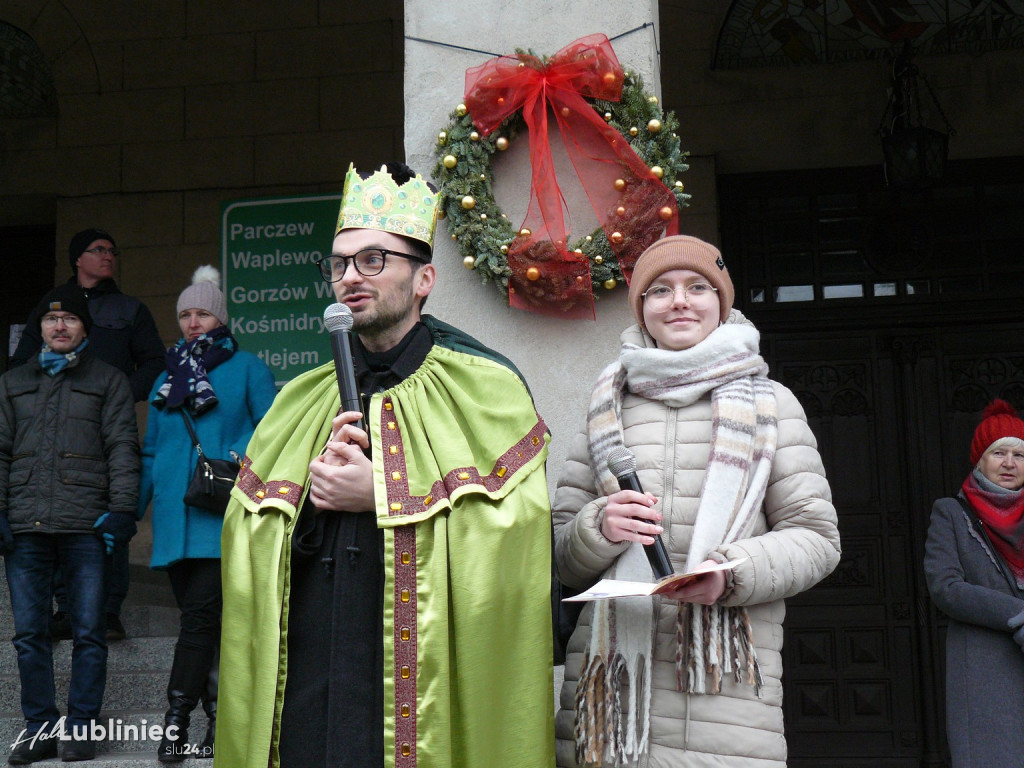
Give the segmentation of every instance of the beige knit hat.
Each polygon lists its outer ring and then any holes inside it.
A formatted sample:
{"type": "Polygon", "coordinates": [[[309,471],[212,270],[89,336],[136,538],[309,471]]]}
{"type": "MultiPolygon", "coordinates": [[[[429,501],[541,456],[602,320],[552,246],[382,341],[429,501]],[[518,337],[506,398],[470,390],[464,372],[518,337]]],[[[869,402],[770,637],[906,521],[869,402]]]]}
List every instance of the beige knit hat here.
{"type": "Polygon", "coordinates": [[[647,248],[637,260],[629,286],[628,300],[635,319],[641,327],[645,327],[643,320],[642,295],[656,278],[669,270],[686,269],[700,273],[717,290],[720,303],[720,319],[723,323],[728,317],[734,302],[734,287],[719,250],[712,245],[693,236],[677,235],[660,239],[647,248]]]}
{"type": "Polygon", "coordinates": [[[220,288],[220,273],[216,268],[210,265],[205,265],[197,268],[192,277],[192,284],[180,293],[177,303],[176,312],[179,316],[183,310],[195,308],[207,310],[223,324],[227,324],[228,316],[225,296],[220,288]]]}

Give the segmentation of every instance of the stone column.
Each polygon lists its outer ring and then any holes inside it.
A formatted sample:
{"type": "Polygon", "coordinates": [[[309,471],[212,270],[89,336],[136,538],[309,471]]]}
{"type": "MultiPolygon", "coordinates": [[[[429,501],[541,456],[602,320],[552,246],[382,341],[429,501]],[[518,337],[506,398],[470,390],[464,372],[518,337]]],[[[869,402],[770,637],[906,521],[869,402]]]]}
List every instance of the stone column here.
{"type": "MultiPolygon", "coordinates": [[[[577,38],[599,32],[607,34],[624,69],[642,74],[647,91],[660,95],[656,39],[657,1],[633,3],[561,2],[550,0],[484,4],[434,0],[405,0],[405,136],[407,163],[427,177],[435,164],[434,151],[438,132],[448,123],[450,113],[464,98],[465,69],[519,48],[549,56],[577,38]]],[[[509,308],[492,283],[483,286],[479,274],[466,269],[443,221],[438,226],[434,259],[439,278],[426,310],[464,330],[511,359],[523,373],[535,397],[537,408],[553,433],[548,482],[553,490],[572,436],[582,428],[592,385],[599,371],[618,355],[618,334],[631,323],[624,286],[603,294],[597,304],[596,321],[553,319],[509,308]]],[[[529,158],[525,133],[493,166],[497,202],[513,222],[522,221],[529,202],[529,158]]],[[[571,243],[598,225],[557,138],[551,137],[558,179],[570,207],[571,243]]]]}

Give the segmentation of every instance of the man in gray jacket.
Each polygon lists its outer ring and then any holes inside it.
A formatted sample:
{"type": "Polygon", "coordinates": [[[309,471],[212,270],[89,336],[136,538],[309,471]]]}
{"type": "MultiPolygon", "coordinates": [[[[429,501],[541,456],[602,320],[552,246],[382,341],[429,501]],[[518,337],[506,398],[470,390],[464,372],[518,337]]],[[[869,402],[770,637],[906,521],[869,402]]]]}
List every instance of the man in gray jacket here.
{"type": "Polygon", "coordinates": [[[139,451],[132,394],[125,374],[91,355],[87,337],[92,323],[85,298],[77,286],[63,285],[45,295],[37,308],[43,347],[27,364],[0,376],[0,550],[4,555],[13,611],[25,728],[16,740],[8,763],[21,765],[56,756],[58,740],[64,740],[63,761],[93,759],[97,750],[90,724],[99,714],[105,688],[107,655],[104,608],[104,563],[115,544],[127,542],[134,534],[139,475],[139,451]],[[66,719],[61,717],[56,702],[49,624],[53,570],[59,566],[64,573],[70,598],[73,650],[66,719]]]}

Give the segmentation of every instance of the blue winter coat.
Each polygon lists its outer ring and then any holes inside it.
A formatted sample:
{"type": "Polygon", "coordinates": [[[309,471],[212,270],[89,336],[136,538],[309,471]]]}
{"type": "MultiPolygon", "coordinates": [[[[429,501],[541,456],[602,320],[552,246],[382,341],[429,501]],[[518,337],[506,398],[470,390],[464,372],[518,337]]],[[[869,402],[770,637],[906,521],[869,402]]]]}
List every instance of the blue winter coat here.
{"type": "MultiPolygon", "coordinates": [[[[150,405],[142,455],[142,471],[138,515],[141,520],[149,501],[153,506],[153,545],[151,568],[163,569],[180,560],[191,558],[221,558],[220,543],[223,516],[214,512],[184,505],[183,497],[196,463],[197,457],[179,409],[163,410],[150,405]]],[[[273,373],[257,356],[238,350],[231,358],[209,372],[209,381],[219,401],[213,409],[192,420],[204,452],[210,458],[229,458],[231,449],[242,457],[255,428],[270,407],[276,394],[273,373]]],[[[149,397],[149,402],[168,376],[166,371],[157,378],[149,397]]]]}

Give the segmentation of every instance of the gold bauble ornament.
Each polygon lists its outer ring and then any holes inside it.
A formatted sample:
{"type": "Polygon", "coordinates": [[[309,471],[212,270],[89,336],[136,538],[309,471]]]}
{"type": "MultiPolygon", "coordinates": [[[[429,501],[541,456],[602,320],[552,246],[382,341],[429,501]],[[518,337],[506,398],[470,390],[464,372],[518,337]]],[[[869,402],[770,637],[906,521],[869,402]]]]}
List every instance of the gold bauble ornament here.
{"type": "Polygon", "coordinates": [[[581,248],[576,248],[575,250],[574,248],[574,253],[581,254],[583,254],[583,252],[581,248]]]}
{"type": "Polygon", "coordinates": [[[519,231],[519,235],[525,237],[529,237],[532,233],[530,229],[524,227],[519,231]]]}
{"type": "Polygon", "coordinates": [[[455,110],[456,114],[461,117],[466,115],[468,110],[465,104],[459,103],[455,110]]]}
{"type": "Polygon", "coordinates": [[[479,177],[481,181],[485,181],[486,179],[486,175],[482,173],[479,176],[479,177]]]}
{"type": "Polygon", "coordinates": [[[475,199],[471,195],[467,195],[462,198],[461,203],[462,207],[466,210],[471,210],[475,207],[476,203],[475,199]]]}
{"type": "Polygon", "coordinates": [[[593,239],[591,235],[586,235],[584,239],[586,241],[585,242],[589,243],[592,242],[592,238],[593,239]]]}
{"type": "Polygon", "coordinates": [[[443,159],[443,163],[444,167],[448,169],[452,169],[456,167],[457,163],[457,158],[453,155],[446,155],[443,159]]]}
{"type": "Polygon", "coordinates": [[[625,189],[626,183],[624,179],[618,178],[613,182],[613,186],[616,191],[621,191],[625,189]]]}
{"type": "Polygon", "coordinates": [[[466,269],[470,269],[470,270],[474,269],[475,265],[475,260],[473,256],[468,256],[463,259],[463,265],[466,269]]]}
{"type": "Polygon", "coordinates": [[[437,216],[439,220],[442,220],[448,217],[445,209],[443,205],[440,205],[437,210],[437,216]]]}
{"type": "Polygon", "coordinates": [[[452,233],[450,236],[453,241],[457,241],[457,237],[455,233],[452,233]]]}
{"type": "Polygon", "coordinates": [[[622,244],[624,238],[621,232],[615,231],[609,237],[610,242],[616,245],[622,244]]]}
{"type": "Polygon", "coordinates": [[[568,117],[570,113],[570,109],[567,107],[562,107],[560,111],[562,116],[564,117],[568,117]]]}
{"type": "Polygon", "coordinates": [[[610,86],[615,84],[617,81],[617,75],[613,72],[606,72],[603,76],[603,80],[605,84],[610,86]]]}
{"type": "Polygon", "coordinates": [[[481,213],[480,216],[481,221],[486,221],[488,218],[487,214],[485,213],[481,213]]]}
{"type": "Polygon", "coordinates": [[[669,206],[664,206],[659,209],[659,217],[663,220],[667,221],[671,219],[673,215],[673,209],[669,206]]]}
{"type": "Polygon", "coordinates": [[[604,260],[602,256],[600,255],[595,255],[594,260],[595,264],[603,264],[604,260]]]}
{"type": "Polygon", "coordinates": [[[659,166],[656,165],[651,168],[651,171],[654,176],[659,179],[663,178],[664,174],[664,170],[659,166]]]}
{"type": "Polygon", "coordinates": [[[602,118],[606,121],[604,122],[609,122],[612,120],[613,116],[611,112],[605,112],[602,118]]]}
{"type": "Polygon", "coordinates": [[[480,134],[476,131],[472,131],[469,136],[470,140],[474,142],[476,142],[480,140],[480,134]]]}
{"type": "Polygon", "coordinates": [[[505,101],[505,97],[499,97],[497,100],[497,104],[500,106],[504,105],[505,101]]]}
{"type": "Polygon", "coordinates": [[[677,189],[682,190],[684,187],[683,181],[678,180],[676,181],[675,181],[674,185],[677,189]]]}
{"type": "Polygon", "coordinates": [[[662,129],[662,122],[657,119],[651,119],[647,125],[648,131],[655,134],[659,133],[662,129]]]}
{"type": "Polygon", "coordinates": [[[509,249],[508,250],[508,245],[502,244],[504,245],[501,245],[499,251],[503,254],[507,254],[509,249]]]}
{"type": "Polygon", "coordinates": [[[496,146],[498,150],[503,151],[507,150],[509,146],[509,140],[505,137],[499,137],[496,141],[496,146]]]}
{"type": "Polygon", "coordinates": [[[583,282],[583,277],[581,276],[576,276],[575,280],[577,284],[582,284],[583,282]]]}
{"type": "Polygon", "coordinates": [[[649,103],[654,104],[658,104],[659,100],[657,96],[650,96],[649,99],[649,103]]]}
{"type": "Polygon", "coordinates": [[[616,209],[616,214],[621,217],[625,215],[626,213],[626,208],[623,206],[618,206],[616,209]]]}
{"type": "Polygon", "coordinates": [[[629,132],[631,136],[637,136],[639,132],[637,127],[634,126],[629,129],[629,132]]]}
{"type": "Polygon", "coordinates": [[[605,289],[609,290],[613,290],[617,285],[617,281],[613,278],[609,278],[608,280],[604,281],[603,285],[605,289]]]}
{"type": "Polygon", "coordinates": [[[526,272],[526,276],[529,281],[537,281],[540,277],[540,270],[535,267],[529,267],[526,272]]]}
{"type": "Polygon", "coordinates": [[[438,135],[438,143],[443,146],[447,140],[447,131],[441,131],[438,135]]]}

